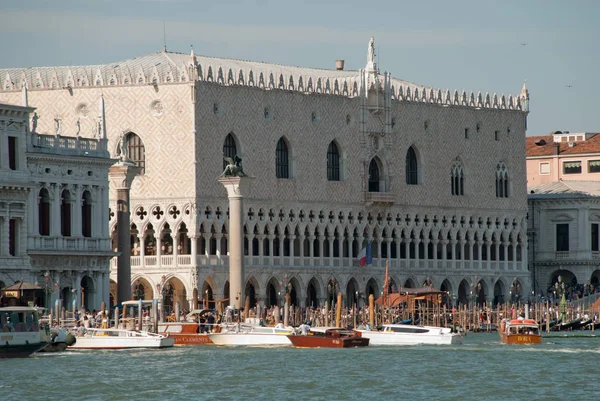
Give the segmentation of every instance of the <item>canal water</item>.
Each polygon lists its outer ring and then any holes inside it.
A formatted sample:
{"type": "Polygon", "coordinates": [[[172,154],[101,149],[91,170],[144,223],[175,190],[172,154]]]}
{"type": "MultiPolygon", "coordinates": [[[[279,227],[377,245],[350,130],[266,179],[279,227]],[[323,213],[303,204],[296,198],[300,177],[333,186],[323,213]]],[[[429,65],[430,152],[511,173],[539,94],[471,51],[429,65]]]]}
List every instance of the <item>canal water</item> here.
{"type": "Polygon", "coordinates": [[[486,334],[469,334],[461,346],[368,347],[360,349],[296,349],[289,347],[222,348],[213,346],[181,347],[159,350],[74,351],[52,354],[41,354],[24,359],[0,360],[0,400],[193,400],[210,399],[233,400],[250,399],[273,400],[521,400],[599,400],[600,338],[544,338],[542,346],[510,346],[501,344],[496,333],[486,334]]]}

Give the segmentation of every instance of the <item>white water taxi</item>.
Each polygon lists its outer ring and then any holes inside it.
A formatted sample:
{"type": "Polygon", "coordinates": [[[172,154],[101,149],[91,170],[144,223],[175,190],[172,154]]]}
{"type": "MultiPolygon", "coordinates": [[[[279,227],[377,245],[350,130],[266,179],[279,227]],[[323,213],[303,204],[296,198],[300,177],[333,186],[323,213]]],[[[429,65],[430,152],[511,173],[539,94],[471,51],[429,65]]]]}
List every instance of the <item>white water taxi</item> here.
{"type": "Polygon", "coordinates": [[[68,346],[68,349],[78,350],[85,349],[115,349],[138,348],[162,348],[173,347],[175,339],[164,335],[143,331],[130,330],[110,328],[108,329],[96,329],[88,328],[82,336],[75,336],[75,343],[68,346]]]}
{"type": "Polygon", "coordinates": [[[272,327],[252,326],[240,324],[235,324],[224,329],[219,333],[207,334],[214,344],[222,346],[237,346],[239,345],[252,346],[292,345],[287,336],[294,333],[293,327],[272,327]]]}
{"type": "Polygon", "coordinates": [[[0,358],[21,357],[26,357],[44,348],[48,344],[42,338],[38,323],[38,313],[37,309],[31,307],[15,306],[13,307],[4,307],[0,308],[0,358]]]}
{"type": "Polygon", "coordinates": [[[380,330],[370,330],[358,329],[362,336],[370,339],[370,345],[447,345],[462,344],[463,338],[461,334],[452,332],[450,328],[437,327],[431,326],[420,326],[401,324],[384,324],[380,330]]]}

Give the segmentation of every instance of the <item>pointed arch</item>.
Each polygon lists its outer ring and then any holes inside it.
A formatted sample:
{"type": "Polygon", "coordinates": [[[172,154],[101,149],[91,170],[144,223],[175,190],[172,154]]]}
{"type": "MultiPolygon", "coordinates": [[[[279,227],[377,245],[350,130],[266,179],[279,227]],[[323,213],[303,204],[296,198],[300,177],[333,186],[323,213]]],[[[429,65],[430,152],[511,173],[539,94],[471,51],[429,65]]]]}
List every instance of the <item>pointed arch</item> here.
{"type": "Polygon", "coordinates": [[[410,146],[406,154],[406,184],[411,185],[418,185],[420,180],[418,179],[420,178],[419,163],[416,150],[415,150],[414,146],[410,146]]]}
{"type": "Polygon", "coordinates": [[[328,181],[341,181],[341,168],[339,148],[335,140],[330,142],[327,152],[327,177],[328,181]]]}
{"type": "Polygon", "coordinates": [[[290,147],[288,141],[282,136],[277,143],[276,150],[276,178],[283,178],[287,179],[292,177],[291,171],[290,154],[290,147]]]}
{"type": "Polygon", "coordinates": [[[132,132],[128,132],[125,136],[125,139],[127,151],[127,157],[132,161],[139,167],[141,168],[140,174],[144,175],[145,171],[145,148],[142,139],[136,134],[132,132]]]}
{"type": "Polygon", "coordinates": [[[461,160],[458,156],[454,161],[451,170],[451,194],[460,196],[464,195],[464,172],[463,165],[461,160]]]}
{"type": "MultiPolygon", "coordinates": [[[[232,158],[237,155],[239,155],[238,148],[238,142],[236,137],[234,133],[230,132],[225,138],[223,145],[223,156],[226,157],[232,158]]],[[[223,168],[224,170],[228,163],[223,159],[223,168]]]]}
{"type": "Polygon", "coordinates": [[[368,188],[369,192],[380,192],[383,190],[382,185],[382,163],[378,156],[372,158],[369,165],[368,184],[368,188]]]}
{"type": "Polygon", "coordinates": [[[509,174],[508,169],[505,164],[505,163],[501,161],[497,164],[496,171],[496,197],[504,198],[508,198],[509,194],[509,174]]]}

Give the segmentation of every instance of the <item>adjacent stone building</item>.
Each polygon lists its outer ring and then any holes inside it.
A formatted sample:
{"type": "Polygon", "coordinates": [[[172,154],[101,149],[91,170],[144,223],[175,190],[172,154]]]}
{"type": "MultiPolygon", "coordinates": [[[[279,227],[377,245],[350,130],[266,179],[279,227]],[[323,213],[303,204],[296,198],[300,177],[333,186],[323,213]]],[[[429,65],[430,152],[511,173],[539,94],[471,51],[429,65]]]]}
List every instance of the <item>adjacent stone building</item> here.
{"type": "MultiPolygon", "coordinates": [[[[107,140],[104,131],[100,132],[99,139],[83,138],[78,130],[68,137],[59,115],[54,119],[55,129],[51,134],[37,134],[36,130],[38,115],[34,108],[0,103],[0,288],[18,281],[36,283],[43,288],[37,296],[36,303],[41,306],[51,306],[59,299],[66,308],[77,307],[96,308],[109,299],[109,261],[115,254],[111,251],[107,225],[108,217],[108,168],[113,163],[106,148],[107,140]]],[[[27,104],[27,90],[24,86],[19,97],[27,104]]]]}
{"type": "Polygon", "coordinates": [[[592,133],[573,133],[557,131],[549,135],[527,137],[527,162],[529,221],[529,261],[537,293],[547,294],[548,289],[556,285],[560,278],[569,285],[579,285],[579,291],[589,291],[589,286],[597,287],[600,283],[600,134],[592,133]]]}
{"type": "MultiPolygon", "coordinates": [[[[288,291],[295,305],[321,305],[339,289],[348,304],[362,304],[368,295],[382,293],[385,266],[388,261],[391,289],[429,284],[447,291],[455,303],[508,300],[511,282],[518,281],[525,295],[530,291],[530,274],[527,270],[525,136],[529,97],[525,87],[518,96],[444,90],[411,83],[381,72],[375,63],[373,39],[368,46],[366,68],[346,71],[341,59],[334,70],[295,67],[184,54],[164,51],[103,65],[0,70],[0,100],[14,102],[23,83],[30,88],[30,103],[38,109],[40,133],[53,131],[53,117],[59,115],[67,128],[74,131],[78,122],[82,136],[90,138],[96,133],[99,99],[104,96],[109,150],[114,157],[119,153],[119,136],[126,135],[127,155],[143,169],[133,183],[131,193],[132,284],[134,297],[161,297],[168,307],[178,300],[186,309],[201,301],[228,299],[228,204],[224,187],[216,180],[224,168],[223,156],[241,156],[245,172],[255,178],[244,202],[245,295],[266,306],[277,304],[288,291]],[[358,265],[357,257],[367,245],[372,249],[373,263],[365,268],[358,265]]],[[[115,233],[114,193],[110,193],[109,232],[115,233]]]]}

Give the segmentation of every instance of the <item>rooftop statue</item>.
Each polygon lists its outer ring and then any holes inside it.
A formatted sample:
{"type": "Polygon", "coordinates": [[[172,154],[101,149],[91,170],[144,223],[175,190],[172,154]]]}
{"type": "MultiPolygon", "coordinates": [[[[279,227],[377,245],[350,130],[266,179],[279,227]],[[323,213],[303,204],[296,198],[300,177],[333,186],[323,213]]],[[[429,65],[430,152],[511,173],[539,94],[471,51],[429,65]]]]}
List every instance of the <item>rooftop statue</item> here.
{"type": "Polygon", "coordinates": [[[222,157],[228,163],[220,177],[243,177],[247,175],[243,172],[242,162],[242,158],[236,155],[232,158],[228,157],[222,157]]]}
{"type": "Polygon", "coordinates": [[[374,38],[375,37],[371,37],[369,43],[368,52],[368,56],[367,63],[369,64],[373,64],[374,66],[375,58],[374,38]]]}

